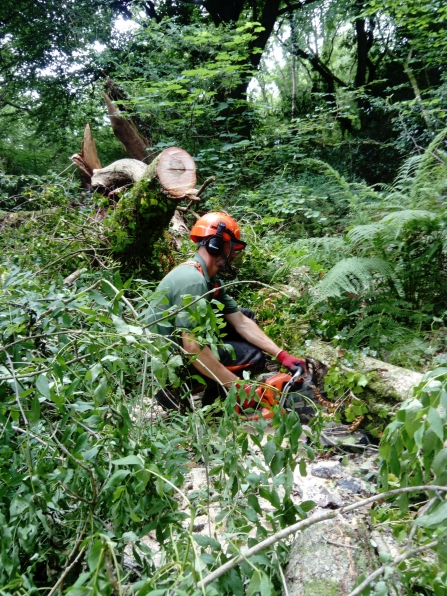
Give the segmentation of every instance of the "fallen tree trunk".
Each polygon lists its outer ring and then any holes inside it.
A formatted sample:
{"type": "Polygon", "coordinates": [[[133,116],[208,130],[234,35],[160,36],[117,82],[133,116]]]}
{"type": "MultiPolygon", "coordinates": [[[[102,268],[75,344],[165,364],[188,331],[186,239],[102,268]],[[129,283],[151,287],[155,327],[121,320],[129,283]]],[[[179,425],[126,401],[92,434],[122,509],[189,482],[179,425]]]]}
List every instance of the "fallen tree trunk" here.
{"type": "Polygon", "coordinates": [[[103,168],[99,169],[93,169],[91,177],[91,184],[92,188],[103,187],[106,189],[111,189],[141,180],[147,168],[146,164],[136,159],[125,158],[118,160],[103,168]]]}
{"type": "MultiPolygon", "coordinates": [[[[411,396],[413,388],[421,382],[423,374],[396,366],[373,358],[367,357],[359,356],[355,365],[355,370],[364,373],[376,372],[377,376],[370,381],[369,387],[379,395],[394,400],[401,401],[411,396]]],[[[328,366],[333,362],[340,362],[342,355],[339,350],[330,344],[317,340],[313,340],[309,348],[309,354],[317,360],[328,366]]],[[[346,364],[342,364],[344,368],[350,368],[346,364]]]]}
{"type": "Polygon", "coordinates": [[[100,181],[105,185],[117,180],[124,182],[124,176],[128,176],[129,183],[133,183],[132,187],[121,194],[114,206],[114,212],[107,216],[112,244],[125,261],[133,261],[138,267],[149,261],[153,251],[154,244],[168,228],[180,199],[195,199],[198,191],[194,188],[196,183],[195,163],[187,152],[179,148],[171,147],[160,154],[148,166],[135,160],[122,160],[95,172],[92,181],[100,181]]]}

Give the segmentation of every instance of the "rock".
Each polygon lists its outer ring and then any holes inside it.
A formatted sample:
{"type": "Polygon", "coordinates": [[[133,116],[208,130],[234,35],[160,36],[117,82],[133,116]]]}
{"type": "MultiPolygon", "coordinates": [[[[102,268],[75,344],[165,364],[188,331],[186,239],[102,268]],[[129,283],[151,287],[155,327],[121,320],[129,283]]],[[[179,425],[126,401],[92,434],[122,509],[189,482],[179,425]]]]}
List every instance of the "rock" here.
{"type": "Polygon", "coordinates": [[[327,479],[332,478],[339,478],[343,475],[343,470],[341,466],[338,462],[328,461],[321,461],[312,465],[311,470],[311,474],[314,476],[327,479]]]}
{"type": "Polygon", "coordinates": [[[336,482],[336,486],[341,489],[357,494],[364,492],[364,488],[363,483],[359,480],[351,476],[347,476],[340,479],[336,482]]]}
{"type": "Polygon", "coordinates": [[[298,534],[292,546],[288,563],[285,573],[287,589],[290,596],[346,596],[352,589],[358,577],[363,573],[368,574],[377,566],[377,560],[369,540],[369,531],[365,523],[359,518],[353,517],[348,520],[343,519],[329,520],[313,526],[298,534]]]}
{"type": "Polygon", "coordinates": [[[335,509],[342,507],[344,503],[341,498],[337,495],[330,492],[327,489],[323,488],[320,491],[320,495],[317,501],[318,506],[322,508],[326,508],[335,509]]]}

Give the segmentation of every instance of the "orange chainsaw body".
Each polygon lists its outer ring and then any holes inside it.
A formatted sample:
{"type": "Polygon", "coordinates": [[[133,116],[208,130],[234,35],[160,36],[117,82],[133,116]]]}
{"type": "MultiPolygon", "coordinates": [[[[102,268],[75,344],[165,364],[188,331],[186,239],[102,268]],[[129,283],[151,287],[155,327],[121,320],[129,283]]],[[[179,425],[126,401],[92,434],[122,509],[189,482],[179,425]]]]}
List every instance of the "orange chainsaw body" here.
{"type": "MultiPolygon", "coordinates": [[[[256,412],[246,415],[247,420],[271,419],[274,415],[273,408],[279,401],[283,390],[285,386],[292,378],[290,374],[284,373],[277,373],[273,375],[265,374],[258,378],[261,391],[259,402],[247,399],[242,406],[242,410],[249,407],[258,408],[256,412]]],[[[236,410],[238,414],[242,414],[240,406],[236,406],[236,410]]]]}

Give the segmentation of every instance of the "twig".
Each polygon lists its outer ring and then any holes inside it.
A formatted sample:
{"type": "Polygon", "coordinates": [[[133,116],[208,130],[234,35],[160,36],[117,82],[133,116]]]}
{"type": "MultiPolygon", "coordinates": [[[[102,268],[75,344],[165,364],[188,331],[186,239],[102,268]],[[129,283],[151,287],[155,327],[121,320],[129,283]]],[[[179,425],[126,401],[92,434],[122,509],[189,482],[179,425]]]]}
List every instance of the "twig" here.
{"type": "Polygon", "coordinates": [[[77,563],[83,554],[86,548],[86,546],[84,546],[81,550],[78,555],[68,567],[66,567],[59,578],[56,583],[50,591],[47,596],[53,596],[60,585],[71,570],[77,563]]]}
{"type": "Polygon", "coordinates": [[[19,387],[13,364],[9,354],[7,350],[3,348],[1,348],[4,352],[9,363],[10,368],[15,388],[16,401],[22,417],[24,422],[25,426],[28,426],[29,424],[28,420],[25,414],[21,404],[19,387]]]}
{"type": "Polygon", "coordinates": [[[398,556],[392,561],[387,563],[367,576],[364,581],[360,584],[352,591],[347,596],[358,596],[369,585],[378,577],[383,574],[388,567],[392,567],[396,566],[406,559],[422,551],[432,548],[438,544],[438,539],[420,547],[416,547],[408,550],[398,556]]]}
{"type": "Polygon", "coordinates": [[[345,543],[341,543],[327,539],[326,538],[326,542],[329,544],[340,547],[345,548],[356,550],[360,548],[359,547],[354,545],[350,545],[345,543]]]}
{"type": "MultiPolygon", "coordinates": [[[[52,370],[52,367],[46,367],[38,371],[27,373],[20,375],[16,375],[16,379],[24,378],[28,378],[33,377],[52,370]]],[[[86,354],[65,362],[67,366],[91,356],[91,354],[86,354]]],[[[116,346],[121,344],[121,341],[102,347],[105,349],[110,349],[116,346]]],[[[0,377],[0,381],[9,380],[13,378],[12,376],[10,377],[0,377]]]]}
{"type": "Polygon", "coordinates": [[[284,596],[290,596],[285,576],[281,565],[279,559],[276,549],[275,551],[277,562],[278,567],[281,579],[283,586],[283,592],[284,596]]]}
{"type": "MultiPolygon", "coordinates": [[[[154,321],[152,321],[143,327],[151,327],[167,319],[169,319],[175,316],[186,309],[189,308],[197,302],[206,296],[216,291],[216,288],[213,288],[189,303],[189,304],[179,308],[173,311],[169,314],[154,321]]],[[[223,284],[218,289],[223,289],[234,285],[243,284],[256,284],[274,290],[279,293],[288,298],[290,297],[288,294],[268,284],[263,283],[255,280],[249,280],[245,281],[236,281],[223,284]]]]}
{"type": "Polygon", "coordinates": [[[87,466],[80,461],[76,458],[67,450],[63,444],[59,442],[57,438],[53,435],[53,439],[58,446],[62,451],[64,453],[78,465],[88,473],[91,479],[92,488],[93,492],[93,497],[91,505],[93,506],[95,504],[97,497],[97,488],[94,475],[92,469],[87,466]]]}
{"type": "MultiPolygon", "coordinates": [[[[9,427],[13,430],[22,434],[26,434],[30,436],[33,439],[44,446],[54,449],[56,449],[55,447],[45,442],[37,436],[27,430],[25,430],[19,427],[15,426],[13,426],[9,427]]],[[[6,426],[2,424],[1,425],[6,431],[6,426]]]]}
{"type": "Polygon", "coordinates": [[[71,253],[66,254],[45,266],[37,271],[36,274],[37,275],[48,269],[60,261],[78,254],[83,253],[90,251],[96,252],[97,251],[106,251],[110,249],[106,248],[99,248],[89,247],[87,248],[78,250],[71,253]]]}
{"type": "Polygon", "coordinates": [[[204,182],[197,192],[196,195],[198,198],[203,193],[206,188],[216,180],[216,176],[212,176],[207,179],[204,182]]]}
{"type": "MultiPolygon", "coordinates": [[[[431,499],[422,507],[418,510],[416,518],[417,517],[418,518],[425,514],[438,498],[438,496],[436,496],[431,499]]],[[[412,541],[416,532],[418,528],[419,527],[415,524],[414,524],[411,530],[407,541],[410,542],[412,541]]]]}
{"type": "Polygon", "coordinates": [[[343,513],[347,513],[376,501],[386,499],[390,497],[405,493],[440,490],[439,491],[447,493],[447,487],[443,486],[424,485],[413,487],[405,487],[369,497],[350,505],[343,507],[336,511],[330,511],[315,515],[281,530],[251,548],[241,550],[242,554],[234,557],[206,576],[203,582],[199,583],[197,587],[202,588],[209,585],[228,571],[236,567],[242,562],[281,540],[282,540],[299,531],[301,531],[318,523],[334,518],[343,513]]]}

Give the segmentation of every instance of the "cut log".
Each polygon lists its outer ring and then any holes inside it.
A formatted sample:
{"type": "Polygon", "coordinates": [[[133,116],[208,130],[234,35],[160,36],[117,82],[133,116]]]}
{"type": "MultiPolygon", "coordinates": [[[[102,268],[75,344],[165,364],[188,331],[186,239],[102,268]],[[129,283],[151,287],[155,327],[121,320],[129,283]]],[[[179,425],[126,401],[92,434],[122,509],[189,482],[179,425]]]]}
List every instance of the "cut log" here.
{"type": "Polygon", "coordinates": [[[187,152],[177,147],[171,147],[164,151],[147,166],[141,161],[134,159],[125,159],[119,160],[102,169],[95,170],[91,181],[92,187],[100,187],[111,188],[141,181],[155,181],[166,195],[171,199],[177,200],[188,197],[195,197],[198,191],[194,188],[196,183],[196,173],[195,162],[187,152]]]}
{"type": "Polygon", "coordinates": [[[151,163],[144,177],[149,178],[156,176],[164,190],[168,193],[169,197],[173,199],[180,199],[192,194],[197,194],[194,188],[196,184],[196,170],[195,163],[191,156],[184,150],[176,147],[171,147],[162,152],[158,159],[151,163]]]}
{"type": "Polygon", "coordinates": [[[114,103],[107,94],[103,93],[109,115],[110,120],[115,136],[119,139],[130,158],[142,161],[150,156],[147,151],[149,147],[149,142],[145,138],[141,136],[135,124],[129,119],[124,118],[118,107],[114,103]]]}
{"type": "MultiPolygon", "coordinates": [[[[195,165],[190,155],[184,150],[174,147],[165,150],[146,167],[142,176],[132,187],[124,192],[116,205],[114,213],[111,217],[116,221],[116,244],[120,243],[125,238],[126,243],[120,251],[124,260],[141,263],[148,260],[148,255],[152,254],[154,245],[167,229],[176,209],[178,200],[185,197],[195,196],[197,192],[194,188],[196,182],[195,165]]],[[[116,177],[120,167],[120,163],[116,162],[107,168],[116,177]]]]}
{"type": "Polygon", "coordinates": [[[90,123],[87,123],[84,131],[84,135],[81,147],[81,152],[73,155],[70,159],[77,167],[80,173],[83,187],[86,188],[91,188],[91,179],[94,169],[100,168],[102,167],[97,153],[96,146],[91,130],[90,123]]]}

